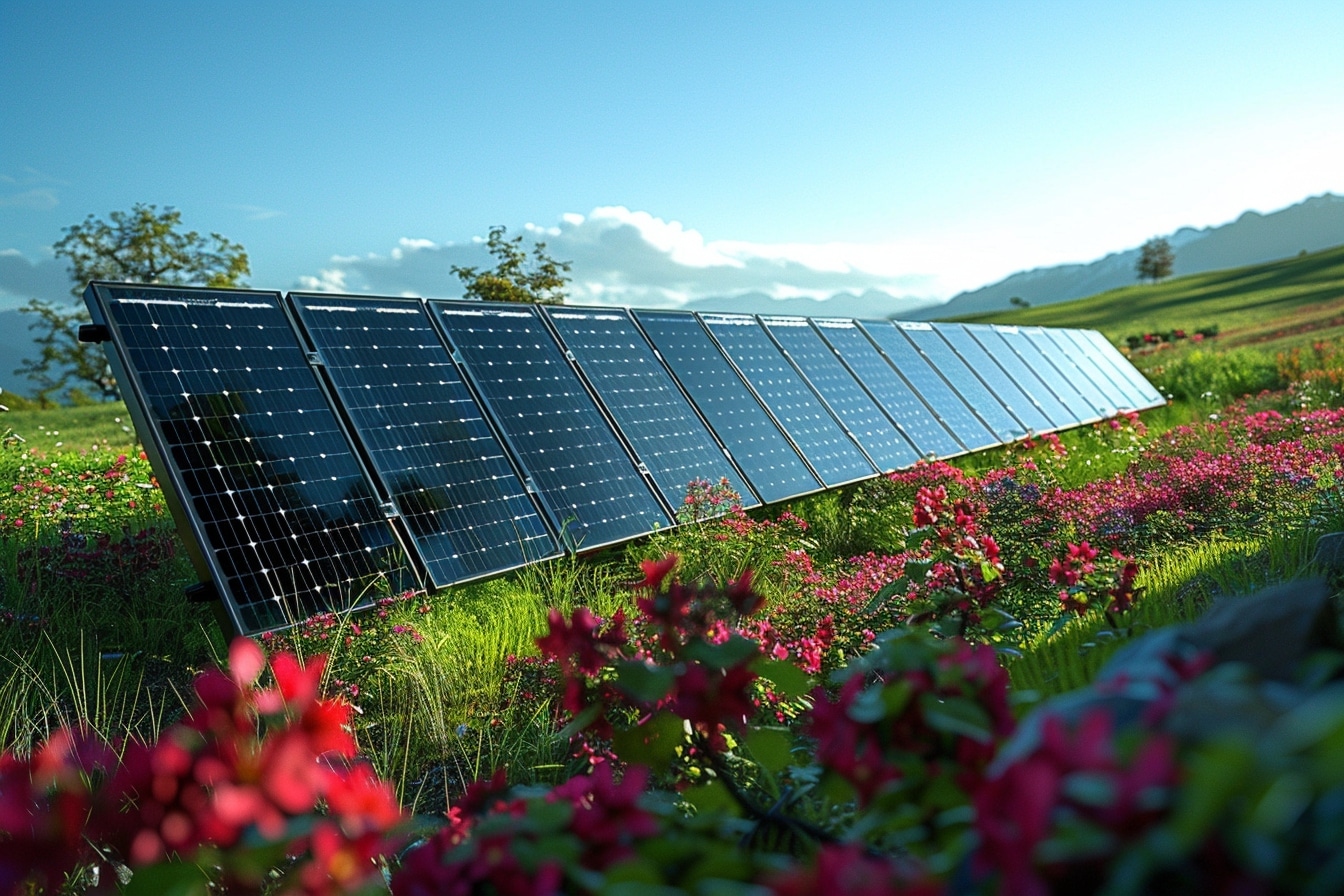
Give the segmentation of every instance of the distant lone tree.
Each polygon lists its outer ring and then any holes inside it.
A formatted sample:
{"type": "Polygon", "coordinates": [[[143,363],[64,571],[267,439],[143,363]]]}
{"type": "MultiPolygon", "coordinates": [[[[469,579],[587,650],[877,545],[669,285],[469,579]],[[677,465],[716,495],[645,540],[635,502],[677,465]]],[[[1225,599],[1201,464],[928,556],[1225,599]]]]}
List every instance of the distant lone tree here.
{"type": "Polygon", "coordinates": [[[1027,300],[1019,296],[1014,296],[1009,299],[1009,304],[1014,307],[1023,309],[1031,307],[1031,303],[1027,300]]]}
{"type": "Polygon", "coordinates": [[[1149,240],[1141,247],[1140,256],[1136,265],[1136,270],[1139,278],[1148,280],[1155,283],[1171,275],[1174,262],[1174,253],[1168,241],[1163,238],[1154,238],[1149,240]]]}
{"type": "Polygon", "coordinates": [[[531,262],[522,246],[523,235],[506,238],[507,228],[500,225],[490,228],[486,248],[498,262],[494,269],[483,271],[475,266],[452,266],[452,272],[465,283],[464,297],[488,301],[563,304],[565,287],[569,281],[570,262],[556,260],[547,254],[545,242],[538,242],[533,245],[531,262]]]}
{"type": "MultiPolygon", "coordinates": [[[[181,231],[181,212],[171,207],[160,210],[154,205],[136,204],[129,212],[113,211],[105,221],[90,214],[84,222],[64,228],[64,237],[52,246],[55,254],[71,261],[72,294],[79,298],[90,279],[152,284],[203,286],[221,288],[245,286],[244,278],[250,274],[248,257],[242,246],[214,232],[207,238],[194,231],[181,231]]],[[[44,405],[64,391],[64,398],[77,399],[90,387],[103,398],[116,398],[117,386],[101,346],[77,341],[77,325],[89,322],[88,311],[32,298],[22,310],[37,317],[29,326],[41,351],[38,358],[25,360],[15,374],[25,376],[37,384],[37,399],[44,405]]]]}

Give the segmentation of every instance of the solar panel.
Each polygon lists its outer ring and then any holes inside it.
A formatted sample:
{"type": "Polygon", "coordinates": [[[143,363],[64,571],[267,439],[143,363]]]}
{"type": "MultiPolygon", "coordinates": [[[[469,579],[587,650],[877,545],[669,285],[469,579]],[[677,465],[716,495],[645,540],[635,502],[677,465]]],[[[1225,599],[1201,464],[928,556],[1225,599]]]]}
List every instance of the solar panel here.
{"type": "Polygon", "coordinates": [[[374,582],[387,575],[393,588],[412,582],[409,563],[275,293],[93,284],[85,293],[94,320],[108,325],[116,351],[110,351],[130,406],[141,420],[141,433],[168,479],[166,490],[204,549],[202,558],[237,630],[250,633],[281,626],[317,611],[348,607],[372,599],[374,582]]]}
{"type": "MultiPolygon", "coordinates": [[[[1060,425],[1049,417],[1035,399],[1022,388],[1012,374],[1008,372],[998,355],[990,352],[959,324],[935,324],[934,328],[947,342],[993,394],[1013,415],[1031,430],[1038,433],[1053,429],[1060,425]]],[[[1005,349],[999,354],[1012,354],[1005,349]]]]}
{"type": "Polygon", "coordinates": [[[634,311],[634,316],[657,351],[734,459],[751,486],[764,502],[772,503],[818,490],[822,486],[790,443],[724,357],[695,316],[688,312],[664,311],[634,311]]]}
{"type": "Polygon", "coordinates": [[[591,549],[638,536],[671,524],[669,517],[532,306],[431,300],[428,305],[526,472],[562,526],[565,536],[576,548],[591,549]]]}
{"type": "Polygon", "coordinates": [[[1046,359],[1064,381],[1072,385],[1085,399],[1094,418],[1098,419],[1111,416],[1118,412],[1119,406],[1107,391],[1094,382],[1093,377],[1080,368],[1073,360],[1048,333],[1046,329],[1038,327],[1024,327],[1020,331],[1046,359]]]}
{"type": "Polygon", "coordinates": [[[1003,442],[972,410],[966,401],[952,387],[928,358],[922,354],[894,323],[883,321],[861,323],[864,329],[902,375],[970,450],[976,450],[1003,442]]]}
{"type": "Polygon", "coordinates": [[[931,324],[923,323],[903,322],[896,325],[902,332],[926,357],[932,365],[987,425],[1000,441],[1011,441],[1025,436],[1028,428],[985,385],[966,361],[959,356],[931,324]]]}
{"type": "MultiPolygon", "coordinates": [[[[1077,414],[1066,405],[1003,335],[999,328],[990,325],[962,324],[961,329],[984,348],[1048,419],[1059,429],[1079,423],[1077,414]]],[[[1033,348],[1032,353],[1040,357],[1039,366],[1046,362],[1033,348]]],[[[1087,410],[1080,400],[1080,412],[1087,410]]]]}
{"type": "Polygon", "coordinates": [[[838,355],[923,456],[950,457],[963,453],[966,449],[940,418],[911,387],[854,321],[842,319],[815,319],[814,325],[827,343],[838,355]]]}
{"type": "Polygon", "coordinates": [[[1102,356],[1093,343],[1085,337],[1082,331],[1074,329],[1063,329],[1054,331],[1054,336],[1064,342],[1066,352],[1072,347],[1078,358],[1082,358],[1097,371],[1104,381],[1111,394],[1120,396],[1120,405],[1125,408],[1134,409],[1144,406],[1146,402],[1144,394],[1133,386],[1123,374],[1106,357],[1102,356]]]}
{"type": "Polygon", "coordinates": [[[1118,410],[1130,407],[1132,403],[1129,394],[1115,383],[1113,377],[1107,374],[1091,357],[1091,352],[1084,350],[1061,330],[1053,328],[1043,330],[1046,339],[1054,342],[1060,349],[1086,376],[1105,396],[1109,404],[1118,410]]]}
{"type": "Polygon", "coordinates": [[[510,569],[562,552],[457,369],[419,301],[290,294],[290,301],[331,378],[339,398],[385,489],[407,526],[434,585],[441,587],[510,569]]]}
{"type": "Polygon", "coordinates": [[[834,486],[872,476],[878,471],[779,350],[756,319],[747,315],[719,314],[700,314],[701,318],[726,354],[782,427],[825,485],[834,486]]]}
{"type": "Polygon", "coordinates": [[[913,465],[921,456],[805,317],[761,317],[763,325],[792,361],[798,371],[824,400],[865,452],[880,469],[889,471],[913,465]]]}
{"type": "Polygon", "coordinates": [[[686,497],[688,483],[697,478],[716,483],[724,477],[741,497],[744,508],[760,503],[676,384],[626,311],[568,308],[545,308],[545,313],[598,396],[669,503],[678,508],[686,497]]]}
{"type": "Polygon", "coordinates": [[[990,329],[1000,337],[1058,400],[1068,409],[1073,420],[1078,423],[1089,423],[1101,418],[1092,400],[1084,395],[1082,391],[1061,372],[1032,340],[1016,326],[990,325],[990,329]]]}
{"type": "Polygon", "coordinates": [[[1129,387],[1130,393],[1138,403],[1135,407],[1147,407],[1165,404],[1166,399],[1134,366],[1112,343],[1096,330],[1078,330],[1073,332],[1076,338],[1094,349],[1093,356],[1098,363],[1109,366],[1129,387]]]}

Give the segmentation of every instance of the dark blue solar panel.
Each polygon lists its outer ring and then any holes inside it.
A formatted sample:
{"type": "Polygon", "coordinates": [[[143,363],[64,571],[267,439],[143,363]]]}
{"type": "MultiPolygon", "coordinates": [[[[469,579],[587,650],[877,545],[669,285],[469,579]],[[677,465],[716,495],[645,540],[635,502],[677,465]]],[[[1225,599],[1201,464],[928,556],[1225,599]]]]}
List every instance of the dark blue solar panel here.
{"type": "Polygon", "coordinates": [[[1128,386],[1128,391],[1135,401],[1135,408],[1157,406],[1165,403],[1165,399],[1161,394],[1110,341],[1099,332],[1094,330],[1076,330],[1071,332],[1076,340],[1093,350],[1092,357],[1099,363],[1116,374],[1122,383],[1128,386]]]}
{"type": "MultiPolygon", "coordinates": [[[[964,325],[948,325],[948,329],[960,326],[968,336],[976,341],[1012,379],[1022,392],[1058,429],[1078,423],[1077,415],[1067,407],[1033,369],[1003,337],[998,328],[988,325],[962,324],[964,325]]],[[[1040,363],[1045,364],[1042,356],[1040,363]]]]}
{"type": "Polygon", "coordinates": [[[747,507],[760,504],[625,311],[565,308],[545,311],[613,419],[670,504],[677,508],[685,500],[688,484],[697,478],[714,483],[726,478],[747,507]]]}
{"type": "Polygon", "coordinates": [[[369,584],[383,574],[391,574],[398,588],[408,582],[408,562],[275,294],[92,285],[85,297],[112,329],[113,344],[124,347],[130,400],[141,404],[158,454],[169,464],[167,476],[197,534],[225,604],[239,630],[250,633],[281,626],[320,610],[341,609],[369,600],[369,584]]]}
{"type": "Polygon", "coordinates": [[[1122,408],[1133,409],[1141,407],[1146,403],[1143,396],[1107,359],[1102,357],[1093,344],[1083,336],[1080,331],[1072,329],[1053,329],[1052,334],[1063,347],[1079,364],[1095,372],[1101,384],[1122,408]]]}
{"type": "Polygon", "coordinates": [[[1026,427],[983,383],[965,360],[960,357],[929,323],[899,323],[898,327],[914,344],[1001,441],[1010,441],[1026,436],[1026,427]]]}
{"type": "Polygon", "coordinates": [[[1038,327],[1023,327],[1021,332],[1046,358],[1064,380],[1075,388],[1087,402],[1092,414],[1099,418],[1112,417],[1119,409],[1119,405],[1092,379],[1096,374],[1090,375],[1076,364],[1049,335],[1046,329],[1038,327]]]}
{"type": "Polygon", "coordinates": [[[1004,442],[976,416],[967,403],[944,379],[930,360],[923,355],[896,325],[890,322],[863,322],[863,327],[911,385],[969,449],[975,450],[1004,442]]]}
{"type": "Polygon", "coordinates": [[[662,311],[635,311],[635,317],[661,356],[735,460],[746,478],[763,501],[771,503],[815,491],[821,486],[784,435],[741,380],[696,318],[688,312],[662,311]]]}
{"type": "Polygon", "coordinates": [[[996,355],[992,355],[959,324],[934,325],[934,329],[947,341],[967,365],[1010,412],[1030,429],[1038,433],[1053,429],[1058,425],[1042,409],[1018,384],[1015,379],[1003,366],[996,355]]]}
{"type": "Polygon", "coordinates": [[[290,299],[325,365],[355,429],[396,508],[404,519],[434,584],[441,587],[509,569],[560,553],[560,549],[443,345],[426,312],[418,301],[372,299],[290,294],[290,299]]]}
{"type": "MultiPolygon", "coordinates": [[[[1072,418],[1078,423],[1096,422],[1101,415],[1090,398],[1084,395],[1080,388],[1044,354],[1043,350],[1016,326],[1005,326],[991,325],[990,329],[1004,341],[1045,386],[1069,411],[1072,418]]],[[[1081,375],[1075,371],[1072,376],[1076,378],[1081,375]]]]}
{"type": "Polygon", "coordinates": [[[622,445],[537,314],[530,307],[430,301],[430,309],[458,353],[524,469],[563,527],[565,536],[581,548],[594,548],[647,533],[671,522],[622,445]]]}
{"type": "Polygon", "coordinates": [[[754,318],[746,315],[702,314],[701,318],[728,356],[826,485],[833,486],[872,476],[877,470],[790,364],[754,318]]]}
{"type": "Polygon", "coordinates": [[[825,340],[838,354],[922,455],[949,457],[963,453],[966,449],[894,368],[853,320],[819,319],[813,322],[825,340]]]}
{"type": "Polygon", "coordinates": [[[795,363],[811,385],[823,398],[870,457],[881,469],[889,471],[913,465],[921,455],[896,427],[805,317],[763,317],[762,322],[795,363]]]}

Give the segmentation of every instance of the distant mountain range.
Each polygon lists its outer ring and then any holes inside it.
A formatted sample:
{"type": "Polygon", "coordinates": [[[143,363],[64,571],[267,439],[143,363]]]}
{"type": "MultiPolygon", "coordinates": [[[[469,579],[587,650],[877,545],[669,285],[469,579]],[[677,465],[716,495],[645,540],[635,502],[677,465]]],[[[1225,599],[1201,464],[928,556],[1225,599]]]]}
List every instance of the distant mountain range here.
{"type": "MultiPolygon", "coordinates": [[[[1238,267],[1270,261],[1344,244],[1344,197],[1327,193],[1269,214],[1247,211],[1232,223],[1203,229],[1183,228],[1166,237],[1174,251],[1173,276],[1238,267]]],[[[959,294],[941,305],[916,311],[912,316],[916,319],[944,318],[1010,308],[1013,296],[1035,305],[1051,304],[1084,297],[1137,282],[1135,265],[1141,251],[1134,247],[1086,264],[1070,264],[1019,272],[993,284],[959,294]]]]}

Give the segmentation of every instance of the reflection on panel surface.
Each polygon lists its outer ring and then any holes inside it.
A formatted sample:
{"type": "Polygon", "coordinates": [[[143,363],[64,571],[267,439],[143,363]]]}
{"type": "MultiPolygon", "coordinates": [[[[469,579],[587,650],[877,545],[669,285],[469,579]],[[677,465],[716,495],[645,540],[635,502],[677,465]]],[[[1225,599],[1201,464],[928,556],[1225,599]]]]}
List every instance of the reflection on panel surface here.
{"type": "Polygon", "coordinates": [[[406,560],[283,311],[278,294],[227,292],[93,285],[89,291],[123,350],[132,385],[176,482],[183,508],[193,519],[236,626],[245,633],[274,628],[318,610],[351,605],[380,572],[406,573],[406,560]]]}
{"type": "Polygon", "coordinates": [[[953,434],[940,416],[934,413],[907,380],[898,372],[855,321],[835,319],[819,319],[814,322],[818,331],[863,383],[886,412],[898,425],[923,456],[949,457],[968,450],[953,434]]]}
{"type": "Polygon", "coordinates": [[[770,333],[789,355],[811,385],[822,397],[869,456],[882,470],[889,471],[912,465],[921,455],[902,434],[805,317],[763,317],[762,321],[770,333]]]}
{"type": "Polygon", "coordinates": [[[941,335],[966,364],[982,381],[995,398],[1032,431],[1043,432],[1065,424],[1064,418],[1058,423],[1045,413],[1043,409],[1019,384],[1004,356],[1017,357],[1005,348],[992,354],[960,324],[934,325],[935,332],[941,335]]]}
{"type": "Polygon", "coordinates": [[[976,450],[1000,443],[1001,439],[978,418],[967,403],[944,379],[940,373],[895,324],[890,322],[864,322],[863,327],[911,385],[970,450],[976,450]]]}
{"type": "Polygon", "coordinates": [[[339,397],[420,554],[435,585],[443,586],[513,568],[561,552],[504,451],[457,370],[419,301],[291,294],[290,298],[333,381],[339,397]]]}
{"type": "Polygon", "coordinates": [[[1026,435],[1026,427],[981,381],[967,363],[930,324],[916,323],[902,323],[897,325],[902,332],[925,356],[930,363],[988,426],[999,442],[1014,441],[1026,435]]]}
{"type": "Polygon", "coordinates": [[[1056,428],[1063,428],[1075,425],[1079,422],[1078,414],[1087,409],[1079,400],[1079,410],[1076,414],[1058,396],[1052,386],[1041,378],[1041,373],[1037,368],[1044,360],[1034,366],[1020,355],[1017,347],[1008,341],[998,327],[987,325],[965,324],[959,325],[967,335],[982,346],[1056,428]]]}
{"type": "Polygon", "coordinates": [[[1047,360],[1061,378],[1075,387],[1087,403],[1092,415],[1098,419],[1114,415],[1119,409],[1113,398],[1094,381],[1093,376],[1081,369],[1050,335],[1046,329],[1038,327],[1023,327],[1020,332],[1047,360]]]}
{"type": "Polygon", "coordinates": [[[786,432],[825,485],[833,486],[873,476],[877,471],[784,356],[755,319],[747,315],[702,314],[701,318],[732,361],[786,432]]]}
{"type": "Polygon", "coordinates": [[[478,303],[431,301],[432,314],[459,353],[523,467],[572,541],[580,548],[592,548],[645,534],[671,522],[535,311],[529,306],[518,306],[517,310],[478,303]]]}
{"type": "Polygon", "coordinates": [[[635,316],[652,343],[716,433],[762,500],[771,503],[817,490],[821,485],[808,469],[792,446],[740,379],[696,318],[688,312],[662,311],[635,311],[635,316]]]}
{"type": "Polygon", "coordinates": [[[671,506],[679,507],[686,496],[688,484],[695,478],[715,483],[726,477],[747,508],[759,503],[629,317],[624,311],[566,308],[545,310],[567,347],[575,356],[581,369],[671,506]]]}

